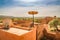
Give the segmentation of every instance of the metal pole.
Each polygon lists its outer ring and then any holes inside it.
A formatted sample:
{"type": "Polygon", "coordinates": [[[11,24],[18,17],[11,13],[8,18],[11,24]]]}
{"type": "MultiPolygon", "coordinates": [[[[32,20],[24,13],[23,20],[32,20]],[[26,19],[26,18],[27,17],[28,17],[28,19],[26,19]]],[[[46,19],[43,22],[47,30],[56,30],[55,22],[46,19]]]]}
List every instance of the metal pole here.
{"type": "Polygon", "coordinates": [[[32,19],[32,23],[30,27],[34,27],[34,14],[31,16],[33,16],[32,19]]]}
{"type": "Polygon", "coordinates": [[[34,26],[34,13],[33,15],[33,28],[34,26]]]}

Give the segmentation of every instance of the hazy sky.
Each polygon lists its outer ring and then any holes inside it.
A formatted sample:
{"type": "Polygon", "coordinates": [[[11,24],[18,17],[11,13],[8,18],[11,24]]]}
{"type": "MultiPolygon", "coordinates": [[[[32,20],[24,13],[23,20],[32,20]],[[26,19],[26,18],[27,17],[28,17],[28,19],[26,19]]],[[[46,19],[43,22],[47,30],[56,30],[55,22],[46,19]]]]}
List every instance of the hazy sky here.
{"type": "Polygon", "coordinates": [[[36,17],[43,16],[55,16],[55,15],[59,17],[60,17],[60,0],[0,0],[0,15],[6,15],[4,16],[8,15],[6,16],[12,16],[25,17],[30,17],[32,16],[28,15],[28,11],[34,10],[39,12],[36,16],[35,14],[36,17]]]}

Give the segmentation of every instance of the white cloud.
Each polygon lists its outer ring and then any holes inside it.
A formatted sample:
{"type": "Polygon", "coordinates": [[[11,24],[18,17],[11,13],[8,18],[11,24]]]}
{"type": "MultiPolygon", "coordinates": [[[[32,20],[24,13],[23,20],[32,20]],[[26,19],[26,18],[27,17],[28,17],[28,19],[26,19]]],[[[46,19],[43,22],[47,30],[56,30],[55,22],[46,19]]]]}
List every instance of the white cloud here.
{"type": "Polygon", "coordinates": [[[48,5],[46,6],[51,5],[60,5],[60,0],[2,0],[4,1],[0,1],[1,3],[0,2],[1,6],[0,4],[1,7],[5,7],[16,6],[28,7],[29,6],[42,6],[46,5],[44,6],[48,5]],[[3,3],[5,4],[2,4],[3,3]]]}
{"type": "Polygon", "coordinates": [[[39,12],[36,16],[35,14],[36,17],[43,16],[55,16],[55,15],[59,17],[60,17],[60,6],[46,6],[44,7],[15,7],[7,8],[3,9],[5,8],[1,9],[0,10],[0,15],[3,15],[11,16],[24,17],[31,17],[28,13],[28,11],[34,10],[39,12]],[[2,14],[2,13],[3,13],[4,14],[2,14]]]}
{"type": "Polygon", "coordinates": [[[16,1],[25,2],[29,2],[27,3],[32,2],[36,2],[38,0],[14,0],[16,1]]]}
{"type": "Polygon", "coordinates": [[[36,2],[38,0],[20,0],[23,2],[36,2]]]}

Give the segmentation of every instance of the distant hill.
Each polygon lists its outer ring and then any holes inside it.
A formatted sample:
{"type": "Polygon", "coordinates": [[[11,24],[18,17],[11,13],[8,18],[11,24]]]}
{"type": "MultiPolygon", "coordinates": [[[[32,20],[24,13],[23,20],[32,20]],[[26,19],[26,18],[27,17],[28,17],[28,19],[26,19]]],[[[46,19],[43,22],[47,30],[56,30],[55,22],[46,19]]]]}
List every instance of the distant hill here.
{"type": "MultiPolygon", "coordinates": [[[[0,18],[8,17],[13,18],[33,18],[31,17],[20,17],[8,16],[0,15],[0,18]]],[[[37,18],[45,18],[43,17],[34,17],[37,18]]]]}
{"type": "MultiPolygon", "coordinates": [[[[11,18],[34,18],[32,17],[20,17],[8,16],[0,15],[0,18],[8,17],[11,18]]],[[[35,17],[35,19],[46,18],[44,17],[35,17]]],[[[59,18],[60,18],[60,17],[56,17],[59,18]]],[[[48,15],[47,17],[49,17],[48,15]]]]}
{"type": "Polygon", "coordinates": [[[0,15],[0,18],[8,17],[13,18],[13,16],[6,16],[0,15]]]}

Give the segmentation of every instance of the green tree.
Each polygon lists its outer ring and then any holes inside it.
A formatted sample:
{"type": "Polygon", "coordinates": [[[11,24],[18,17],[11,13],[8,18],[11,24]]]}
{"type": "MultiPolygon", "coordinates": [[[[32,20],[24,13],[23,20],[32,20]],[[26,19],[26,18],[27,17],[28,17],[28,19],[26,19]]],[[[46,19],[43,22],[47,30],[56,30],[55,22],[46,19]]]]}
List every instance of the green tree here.
{"type": "Polygon", "coordinates": [[[58,29],[58,27],[56,26],[60,25],[60,21],[57,19],[52,20],[50,23],[49,21],[50,29],[52,27],[56,28],[57,31],[58,29]]]}

